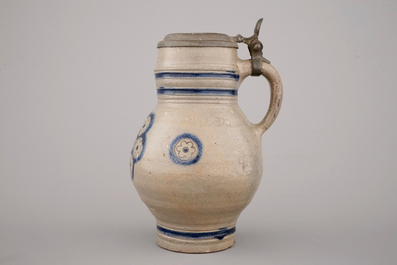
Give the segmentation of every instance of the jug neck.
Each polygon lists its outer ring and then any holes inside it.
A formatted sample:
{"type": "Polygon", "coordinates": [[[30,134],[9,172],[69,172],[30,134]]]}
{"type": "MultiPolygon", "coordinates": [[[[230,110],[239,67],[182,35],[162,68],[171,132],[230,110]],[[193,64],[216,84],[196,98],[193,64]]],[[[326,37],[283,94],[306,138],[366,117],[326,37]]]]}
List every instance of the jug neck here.
{"type": "Polygon", "coordinates": [[[158,55],[157,65],[155,69],[155,76],[157,92],[159,96],[163,95],[170,96],[183,96],[184,98],[192,96],[203,98],[208,97],[236,97],[238,93],[239,81],[240,78],[237,65],[238,60],[236,48],[214,47],[168,47],[166,48],[159,48],[158,55]]]}

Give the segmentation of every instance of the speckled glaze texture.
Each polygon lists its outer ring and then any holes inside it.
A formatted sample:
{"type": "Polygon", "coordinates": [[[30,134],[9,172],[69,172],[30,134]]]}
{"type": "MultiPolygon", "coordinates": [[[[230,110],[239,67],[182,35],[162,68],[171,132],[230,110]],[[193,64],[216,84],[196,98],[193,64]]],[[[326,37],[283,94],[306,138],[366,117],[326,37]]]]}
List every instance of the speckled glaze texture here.
{"type": "Polygon", "coordinates": [[[157,220],[157,243],[163,248],[177,252],[200,253],[219,251],[233,246],[236,230],[237,218],[252,199],[260,183],[262,175],[262,159],[261,136],[270,127],[277,115],[281,105],[282,85],[277,71],[269,64],[263,63],[263,74],[269,81],[271,89],[271,100],[268,113],[258,125],[250,123],[237,103],[238,88],[243,80],[251,73],[251,60],[239,60],[236,48],[214,47],[165,47],[159,48],[157,65],[155,70],[158,104],[146,120],[139,132],[131,153],[131,177],[140,197],[157,220]]]}

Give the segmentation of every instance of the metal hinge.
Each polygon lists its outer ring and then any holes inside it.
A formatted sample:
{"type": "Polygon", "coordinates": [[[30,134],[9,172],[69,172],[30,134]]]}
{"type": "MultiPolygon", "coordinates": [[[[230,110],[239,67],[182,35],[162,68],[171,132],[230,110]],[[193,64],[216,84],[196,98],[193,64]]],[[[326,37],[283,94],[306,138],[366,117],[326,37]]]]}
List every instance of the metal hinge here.
{"type": "Polygon", "coordinates": [[[270,64],[270,61],[263,57],[263,51],[262,53],[263,46],[262,42],[258,39],[260,29],[263,19],[264,18],[260,18],[256,24],[254,31],[254,35],[248,38],[246,38],[239,34],[236,36],[234,38],[237,43],[244,43],[248,45],[248,48],[251,56],[252,66],[252,71],[251,75],[254,76],[258,76],[262,74],[262,61],[266,62],[266,63],[270,64]]]}

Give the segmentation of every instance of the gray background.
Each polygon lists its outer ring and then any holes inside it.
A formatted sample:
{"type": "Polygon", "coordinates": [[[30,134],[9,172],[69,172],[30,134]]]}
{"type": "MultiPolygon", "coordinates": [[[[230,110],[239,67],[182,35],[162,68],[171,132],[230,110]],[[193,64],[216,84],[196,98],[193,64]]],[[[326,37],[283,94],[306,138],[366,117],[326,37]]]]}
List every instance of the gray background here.
{"type": "MultiPolygon", "coordinates": [[[[34,1],[0,0],[0,264],[361,264],[397,264],[397,106],[397,1],[191,1],[99,1],[87,0],[53,1],[38,0],[34,1]],[[276,122],[263,137],[264,177],[255,197],[239,218],[235,246],[227,251],[202,255],[180,254],[160,249],[155,242],[155,220],[138,196],[129,178],[129,154],[139,128],[157,103],[153,73],[157,54],[156,45],[166,34],[174,32],[218,32],[233,35],[251,36],[256,20],[264,16],[260,38],[264,44],[264,54],[278,70],[283,80],[285,92],[283,106],[276,122]]],[[[240,88],[239,103],[252,122],[258,122],[267,110],[269,91],[265,78],[248,78],[240,88]]],[[[239,57],[248,58],[246,47],[240,46],[239,57]]]]}

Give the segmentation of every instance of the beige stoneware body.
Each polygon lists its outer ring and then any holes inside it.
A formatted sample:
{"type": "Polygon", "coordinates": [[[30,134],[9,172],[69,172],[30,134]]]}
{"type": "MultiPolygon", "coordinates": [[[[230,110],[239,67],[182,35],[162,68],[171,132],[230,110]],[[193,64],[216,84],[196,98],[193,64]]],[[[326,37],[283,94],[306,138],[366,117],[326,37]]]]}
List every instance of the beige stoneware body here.
{"type": "Polygon", "coordinates": [[[238,216],[251,201],[260,183],[262,175],[262,157],[261,136],[276,118],[281,102],[281,81],[275,69],[269,64],[263,64],[264,75],[269,81],[273,92],[269,112],[260,124],[251,124],[237,104],[237,90],[241,83],[251,72],[251,60],[240,60],[237,56],[237,49],[221,47],[167,47],[159,49],[157,65],[155,70],[158,95],[158,104],[145,122],[139,133],[131,154],[131,171],[133,182],[140,197],[157,220],[157,242],[161,247],[174,251],[193,253],[213,252],[229,248],[234,244],[235,228],[238,216]]]}

